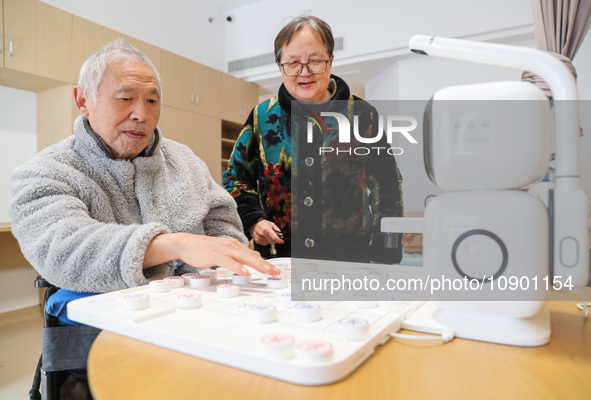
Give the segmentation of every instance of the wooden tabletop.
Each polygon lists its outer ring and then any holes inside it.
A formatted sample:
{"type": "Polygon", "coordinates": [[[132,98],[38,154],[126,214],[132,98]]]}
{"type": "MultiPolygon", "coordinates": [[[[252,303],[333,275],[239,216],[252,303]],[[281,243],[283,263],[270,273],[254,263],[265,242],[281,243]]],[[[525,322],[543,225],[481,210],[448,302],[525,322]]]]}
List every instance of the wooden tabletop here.
{"type": "Polygon", "coordinates": [[[105,331],[98,336],[91,350],[88,361],[90,385],[96,400],[165,399],[256,399],[293,400],[332,399],[527,399],[591,399],[591,318],[584,319],[575,301],[548,301],[546,306],[551,311],[552,339],[546,346],[527,348],[494,344],[455,338],[451,343],[392,339],[382,346],[363,364],[347,378],[334,384],[319,386],[298,386],[218,364],[105,331]]]}

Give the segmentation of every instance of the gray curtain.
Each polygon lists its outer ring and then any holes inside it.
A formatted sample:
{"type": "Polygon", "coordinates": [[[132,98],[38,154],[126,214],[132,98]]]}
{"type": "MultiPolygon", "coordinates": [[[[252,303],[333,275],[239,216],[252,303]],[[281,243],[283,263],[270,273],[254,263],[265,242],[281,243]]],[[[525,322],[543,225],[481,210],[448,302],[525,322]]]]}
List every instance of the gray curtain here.
{"type": "MultiPolygon", "coordinates": [[[[561,60],[567,65],[576,78],[576,71],[571,62],[581,45],[591,25],[591,0],[532,0],[532,8],[536,42],[539,49],[547,51],[561,60]]],[[[537,85],[551,98],[551,93],[546,83],[537,76],[526,70],[522,76],[523,80],[530,81],[537,85]]]]}

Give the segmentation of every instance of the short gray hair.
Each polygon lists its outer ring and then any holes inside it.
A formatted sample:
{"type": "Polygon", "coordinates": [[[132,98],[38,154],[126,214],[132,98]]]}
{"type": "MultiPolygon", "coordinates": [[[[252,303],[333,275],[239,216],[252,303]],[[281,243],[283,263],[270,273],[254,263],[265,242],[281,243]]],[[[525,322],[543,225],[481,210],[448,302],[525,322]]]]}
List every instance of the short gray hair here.
{"type": "Polygon", "coordinates": [[[78,85],[86,95],[92,95],[95,102],[98,88],[109,65],[113,62],[118,60],[133,59],[143,62],[152,70],[156,77],[160,96],[160,104],[162,104],[162,88],[160,75],[153,63],[146,55],[123,38],[120,38],[106,44],[99,50],[90,55],[83,64],[80,70],[78,85]]]}
{"type": "Polygon", "coordinates": [[[297,32],[308,26],[318,33],[324,45],[329,58],[332,57],[334,49],[334,38],[330,26],[323,20],[317,17],[313,16],[302,15],[292,20],[286,25],[281,30],[276,37],[274,43],[274,53],[276,62],[280,64],[283,53],[283,47],[289,44],[297,32]]]}

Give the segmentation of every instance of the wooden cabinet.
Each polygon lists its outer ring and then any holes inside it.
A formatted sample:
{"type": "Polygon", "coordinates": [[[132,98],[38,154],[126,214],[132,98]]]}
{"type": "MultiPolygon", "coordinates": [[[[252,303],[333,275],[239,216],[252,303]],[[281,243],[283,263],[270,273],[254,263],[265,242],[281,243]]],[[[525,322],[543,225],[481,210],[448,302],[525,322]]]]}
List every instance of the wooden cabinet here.
{"type": "Polygon", "coordinates": [[[161,72],[163,84],[164,100],[164,104],[168,106],[205,115],[217,117],[221,117],[221,104],[222,100],[221,89],[222,77],[223,73],[167,51],[161,50],[161,72]]]}
{"type": "Polygon", "coordinates": [[[221,118],[222,102],[222,79],[223,73],[219,71],[194,62],[193,77],[193,88],[194,96],[193,111],[203,115],[208,115],[221,118]]]}
{"type": "Polygon", "coordinates": [[[165,136],[189,145],[209,166],[212,175],[219,183],[226,167],[237,137],[250,111],[258,103],[258,86],[191,61],[185,58],[166,51],[161,51],[161,72],[163,83],[164,100],[165,109],[161,118],[160,126],[164,129],[165,136]],[[193,134],[190,138],[180,131],[190,129],[193,134]],[[176,131],[167,133],[171,128],[176,131]],[[187,126],[189,120],[193,121],[187,126]]]}
{"type": "MultiPolygon", "coordinates": [[[[226,165],[221,163],[222,151],[229,155],[236,137],[250,109],[256,104],[258,97],[256,85],[246,84],[231,76],[232,87],[223,93],[237,103],[232,103],[229,108],[233,113],[234,125],[224,122],[224,140],[222,140],[222,101],[224,77],[230,76],[202,65],[50,6],[38,0],[0,0],[0,85],[31,91],[37,93],[37,115],[30,116],[37,119],[37,151],[41,150],[71,135],[73,121],[79,114],[73,98],[73,86],[77,84],[80,67],[87,57],[106,43],[122,36],[148,56],[160,72],[163,86],[164,108],[159,125],[165,137],[187,144],[196,154],[206,162],[215,181],[221,183],[222,173],[226,165]]],[[[10,224],[0,225],[0,269],[20,267],[28,264],[21,254],[18,244],[10,232],[10,224]]]]}
{"type": "Polygon", "coordinates": [[[158,125],[164,137],[187,145],[194,151],[193,143],[191,134],[193,127],[193,113],[167,106],[164,106],[161,113],[158,125]]]}
{"type": "Polygon", "coordinates": [[[3,12],[4,34],[2,47],[4,59],[4,67],[34,75],[70,83],[73,74],[71,62],[72,44],[72,15],[38,1],[34,0],[3,0],[3,12]]]}
{"type": "Polygon", "coordinates": [[[160,59],[161,67],[160,71],[162,79],[163,91],[163,102],[165,106],[173,107],[181,110],[192,111],[193,107],[191,96],[193,92],[193,64],[190,60],[167,51],[161,49],[161,54],[160,59]]]}
{"type": "Polygon", "coordinates": [[[161,51],[158,47],[154,46],[142,41],[131,37],[126,35],[120,35],[128,41],[132,45],[137,48],[145,54],[152,62],[158,71],[160,72],[160,55],[161,51]]]}
{"type": "Polygon", "coordinates": [[[251,110],[258,102],[258,85],[247,82],[229,75],[224,75],[222,82],[222,119],[230,122],[243,124],[248,116],[251,110]]]}
{"type": "Polygon", "coordinates": [[[210,117],[205,115],[195,114],[193,127],[194,137],[194,151],[208,166],[211,174],[216,182],[221,183],[222,171],[220,163],[221,155],[221,149],[220,144],[221,140],[222,122],[219,118],[210,117]]]}
{"type": "Polygon", "coordinates": [[[233,123],[235,122],[222,121],[221,148],[221,162],[222,176],[226,169],[238,137],[244,124],[233,123]]]}
{"type": "Polygon", "coordinates": [[[11,232],[11,224],[7,222],[5,223],[0,223],[0,253],[3,257],[0,257],[0,270],[4,269],[13,268],[16,266],[20,267],[29,265],[28,261],[24,257],[21,252],[19,245],[17,241],[11,232]]]}
{"type": "Polygon", "coordinates": [[[75,72],[70,81],[77,84],[80,69],[83,63],[91,53],[97,51],[106,43],[112,41],[121,36],[118,32],[104,27],[73,15],[72,30],[73,28],[72,55],[72,65],[75,72]]]}
{"type": "Polygon", "coordinates": [[[68,84],[37,93],[37,151],[41,151],[47,147],[64,139],[73,134],[73,122],[78,117],[79,113],[74,100],[73,92],[74,84],[68,84]]]}
{"type": "Polygon", "coordinates": [[[222,84],[223,100],[222,117],[223,121],[222,126],[221,149],[221,161],[222,175],[226,169],[235,145],[237,139],[250,112],[258,103],[258,95],[259,91],[257,85],[244,81],[229,75],[224,75],[222,84]]]}
{"type": "Polygon", "coordinates": [[[38,92],[38,151],[70,135],[73,121],[78,115],[73,98],[72,88],[77,82],[81,65],[91,53],[119,37],[123,37],[147,55],[159,71],[162,79],[164,109],[160,123],[165,136],[186,144],[207,163],[214,178],[219,182],[237,136],[250,111],[258,102],[258,86],[177,55],[35,0],[0,0],[0,51],[0,84],[38,92]],[[221,162],[223,152],[225,161],[221,162]]]}
{"type": "Polygon", "coordinates": [[[98,50],[107,43],[121,37],[140,50],[149,58],[158,70],[160,69],[160,49],[137,39],[133,38],[79,17],[73,15],[72,28],[73,33],[72,52],[72,62],[75,75],[72,77],[71,82],[77,82],[80,68],[89,55],[98,50]]]}
{"type": "Polygon", "coordinates": [[[222,111],[222,119],[237,123],[246,119],[245,112],[241,109],[240,102],[240,80],[230,75],[224,75],[222,82],[222,100],[223,104],[222,111]]]}
{"type": "Polygon", "coordinates": [[[187,145],[207,164],[211,174],[217,183],[221,183],[222,170],[220,165],[221,151],[220,147],[222,127],[222,121],[218,118],[197,114],[189,111],[181,110],[172,107],[164,106],[159,123],[160,128],[164,137],[187,145]]]}
{"type": "Polygon", "coordinates": [[[241,84],[240,86],[241,106],[244,110],[244,120],[240,121],[242,125],[246,119],[251,111],[259,102],[259,86],[253,83],[242,80],[240,80],[241,84]]]}

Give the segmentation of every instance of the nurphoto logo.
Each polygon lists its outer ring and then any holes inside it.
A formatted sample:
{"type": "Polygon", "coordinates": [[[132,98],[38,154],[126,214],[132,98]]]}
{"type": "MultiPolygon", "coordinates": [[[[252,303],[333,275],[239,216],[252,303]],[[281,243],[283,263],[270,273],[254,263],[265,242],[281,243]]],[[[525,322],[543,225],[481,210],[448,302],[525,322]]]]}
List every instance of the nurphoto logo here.
{"type": "MultiPolygon", "coordinates": [[[[373,153],[379,154],[382,152],[392,155],[399,155],[403,154],[403,148],[392,146],[393,140],[395,134],[401,134],[409,143],[414,144],[418,143],[410,134],[417,126],[417,120],[411,116],[387,116],[384,130],[384,116],[378,116],[378,126],[377,135],[372,137],[364,137],[359,132],[359,115],[353,115],[353,134],[356,141],[365,144],[375,144],[381,142],[385,133],[387,143],[391,146],[351,147],[344,149],[332,147],[319,147],[319,155],[326,153],[357,155],[361,156],[373,153]],[[405,126],[399,126],[400,122],[409,124],[405,126]]],[[[307,127],[307,142],[312,144],[314,125],[322,132],[328,132],[327,125],[322,117],[332,117],[336,119],[338,128],[338,143],[351,143],[351,124],[347,116],[336,112],[322,112],[318,115],[310,112],[306,117],[308,118],[307,127]]]]}

